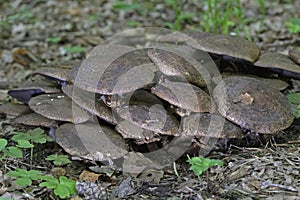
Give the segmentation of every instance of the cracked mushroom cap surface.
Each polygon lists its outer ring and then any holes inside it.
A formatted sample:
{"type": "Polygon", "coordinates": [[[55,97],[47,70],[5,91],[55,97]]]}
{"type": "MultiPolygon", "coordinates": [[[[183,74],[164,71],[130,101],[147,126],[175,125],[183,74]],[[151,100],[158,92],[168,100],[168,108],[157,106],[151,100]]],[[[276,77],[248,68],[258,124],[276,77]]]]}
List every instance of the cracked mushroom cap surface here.
{"type": "Polygon", "coordinates": [[[58,93],[56,94],[45,94],[34,97],[29,101],[29,107],[35,112],[46,117],[47,118],[60,121],[66,121],[74,123],[81,123],[86,121],[91,118],[91,114],[89,113],[85,110],[81,108],[74,103],[72,103],[72,100],[66,95],[62,93],[58,93]]]}
{"type": "Polygon", "coordinates": [[[240,77],[237,76],[224,79],[216,86],[213,92],[213,97],[218,107],[218,111],[222,116],[244,128],[260,133],[275,133],[288,127],[292,124],[294,117],[291,109],[291,105],[285,96],[277,90],[254,78],[246,77],[240,77]]]}

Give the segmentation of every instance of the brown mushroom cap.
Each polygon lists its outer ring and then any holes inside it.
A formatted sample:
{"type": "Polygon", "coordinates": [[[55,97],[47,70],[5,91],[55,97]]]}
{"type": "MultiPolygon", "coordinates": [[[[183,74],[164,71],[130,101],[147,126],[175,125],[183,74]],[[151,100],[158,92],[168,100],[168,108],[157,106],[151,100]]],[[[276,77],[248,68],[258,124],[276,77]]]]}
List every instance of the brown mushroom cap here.
{"type": "Polygon", "coordinates": [[[121,157],[128,153],[126,144],[123,138],[116,132],[112,129],[108,127],[104,126],[100,126],[99,124],[92,122],[86,122],[79,124],[74,124],[68,123],[64,124],[58,128],[55,132],[55,141],[68,153],[74,156],[78,156],[85,159],[97,161],[105,161],[111,159],[116,159],[121,157]]]}
{"type": "Polygon", "coordinates": [[[277,90],[254,78],[246,77],[240,77],[237,76],[224,79],[216,86],[213,92],[213,97],[218,107],[218,110],[222,116],[244,128],[255,131],[259,133],[274,133],[284,129],[290,126],[294,119],[290,104],[286,97],[277,90]]]}
{"type": "Polygon", "coordinates": [[[254,62],[259,58],[260,52],[259,48],[252,42],[242,37],[229,35],[210,35],[212,34],[207,35],[200,32],[199,33],[199,37],[197,36],[197,32],[190,36],[192,37],[197,41],[196,45],[195,43],[191,44],[192,46],[201,50],[216,54],[222,55],[226,55],[232,57],[246,60],[252,62],[254,62]]]}
{"type": "Polygon", "coordinates": [[[45,93],[57,93],[61,91],[57,88],[59,86],[58,85],[42,77],[38,76],[35,77],[31,78],[20,84],[18,88],[15,88],[8,91],[8,94],[19,101],[23,103],[28,104],[29,100],[34,96],[45,93]]]}
{"type": "Polygon", "coordinates": [[[115,111],[119,114],[121,118],[125,119],[136,125],[148,130],[154,131],[164,135],[177,135],[178,128],[179,124],[176,118],[167,112],[160,104],[156,104],[152,105],[140,103],[136,103],[131,105],[123,106],[115,108],[115,111]]]}
{"type": "Polygon", "coordinates": [[[274,88],[281,91],[281,90],[285,90],[289,85],[288,83],[284,81],[279,79],[265,78],[249,74],[244,74],[228,73],[221,73],[223,79],[224,79],[228,77],[234,76],[251,77],[257,79],[274,88]]]}
{"type": "Polygon", "coordinates": [[[157,86],[152,87],[151,92],[159,97],[180,108],[188,110],[194,112],[211,112],[213,108],[213,104],[211,100],[211,97],[201,89],[200,88],[195,86],[188,83],[178,82],[165,81],[165,82],[155,85],[157,86]]]}
{"type": "Polygon", "coordinates": [[[295,63],[300,64],[300,52],[299,48],[297,49],[298,48],[294,48],[290,50],[288,56],[289,54],[290,59],[294,61],[295,63]]]}
{"type": "Polygon", "coordinates": [[[70,69],[54,67],[41,67],[37,69],[32,73],[35,74],[39,74],[46,77],[47,78],[64,83],[69,82],[70,80],[70,69]]]}
{"type": "Polygon", "coordinates": [[[3,113],[7,115],[15,117],[20,116],[24,114],[29,113],[31,112],[29,107],[27,105],[15,103],[7,103],[0,106],[0,113],[3,113]]]}
{"type": "Polygon", "coordinates": [[[279,73],[283,75],[298,79],[300,79],[300,66],[294,63],[288,56],[281,54],[277,52],[267,52],[263,54],[260,57],[254,64],[255,65],[259,67],[270,68],[270,70],[275,71],[273,72],[279,73]]]}
{"type": "Polygon", "coordinates": [[[209,75],[201,64],[195,60],[192,56],[180,51],[181,50],[173,51],[175,50],[155,49],[150,49],[146,52],[150,58],[154,63],[160,70],[164,74],[169,76],[173,76],[184,77],[188,82],[192,83],[201,87],[205,87],[206,85],[206,80],[210,80],[209,78],[205,79],[202,76],[202,74],[206,77],[210,76],[209,75]]]}
{"type": "Polygon", "coordinates": [[[240,128],[232,123],[224,119],[221,115],[217,114],[200,113],[196,113],[188,116],[184,117],[181,126],[182,124],[182,135],[191,136],[200,136],[218,138],[241,138],[245,136],[242,132],[241,128],[240,128]]]}
{"type": "Polygon", "coordinates": [[[84,110],[75,104],[73,104],[71,98],[67,97],[66,95],[62,93],[57,93],[59,94],[45,94],[34,97],[29,101],[29,106],[33,111],[46,117],[50,119],[52,119],[62,121],[66,121],[74,123],[81,123],[86,121],[91,118],[91,114],[90,114],[85,110],[84,110]]]}
{"type": "Polygon", "coordinates": [[[36,113],[31,113],[27,114],[20,116],[14,120],[15,123],[27,125],[31,126],[35,126],[52,127],[58,127],[58,122],[47,118],[43,116],[36,113]]]}
{"type": "Polygon", "coordinates": [[[120,117],[123,119],[127,120],[136,125],[147,130],[153,131],[165,135],[177,135],[178,124],[179,126],[177,119],[166,111],[160,99],[154,95],[149,92],[142,90],[138,90],[134,92],[133,91],[132,95],[128,94],[123,94],[129,96],[125,96],[125,103],[119,104],[121,105],[112,109],[112,110],[115,115],[120,117]]]}
{"type": "Polygon", "coordinates": [[[126,120],[122,120],[124,121],[119,122],[117,126],[116,125],[116,130],[121,134],[123,138],[133,139],[135,140],[137,144],[141,144],[153,142],[161,140],[160,139],[160,137],[157,137],[157,134],[155,132],[148,130],[142,128],[126,120]]]}
{"type": "Polygon", "coordinates": [[[97,49],[92,51],[82,63],[77,72],[73,72],[76,76],[74,84],[80,88],[92,92],[109,95],[125,93],[130,92],[143,87],[151,83],[154,77],[154,73],[157,69],[153,63],[149,59],[145,51],[146,50],[135,50],[135,48],[121,45],[102,45],[97,47],[97,49]]]}
{"type": "Polygon", "coordinates": [[[93,114],[94,114],[103,119],[113,124],[117,123],[113,116],[111,111],[109,107],[102,101],[100,99],[100,95],[83,90],[75,86],[71,85],[64,85],[63,87],[62,85],[62,90],[68,97],[72,98],[73,102],[74,102],[79,106],[93,114]]]}

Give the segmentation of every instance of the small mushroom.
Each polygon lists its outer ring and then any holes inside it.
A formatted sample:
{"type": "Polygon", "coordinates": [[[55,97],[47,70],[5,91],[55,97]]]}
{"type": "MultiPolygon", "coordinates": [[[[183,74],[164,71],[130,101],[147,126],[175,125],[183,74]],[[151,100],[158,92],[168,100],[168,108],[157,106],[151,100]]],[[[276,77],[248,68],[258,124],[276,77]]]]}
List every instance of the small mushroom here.
{"type": "Polygon", "coordinates": [[[67,97],[66,95],[62,93],[57,93],[59,94],[45,94],[34,97],[29,101],[29,106],[33,111],[50,119],[62,121],[66,121],[74,123],[81,123],[86,121],[91,118],[91,114],[90,114],[85,110],[84,110],[75,104],[73,104],[71,98],[67,97]]]}

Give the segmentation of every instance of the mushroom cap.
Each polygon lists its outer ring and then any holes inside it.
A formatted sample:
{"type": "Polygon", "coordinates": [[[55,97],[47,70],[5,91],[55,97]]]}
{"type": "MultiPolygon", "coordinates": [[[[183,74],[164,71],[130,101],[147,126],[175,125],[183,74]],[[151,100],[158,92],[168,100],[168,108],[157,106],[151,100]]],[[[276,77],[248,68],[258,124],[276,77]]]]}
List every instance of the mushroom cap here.
{"type": "Polygon", "coordinates": [[[27,105],[16,103],[7,103],[0,106],[0,113],[3,113],[7,115],[15,117],[20,116],[24,114],[29,113],[31,112],[29,107],[27,105]]]}
{"type": "Polygon", "coordinates": [[[273,71],[277,73],[279,73],[285,76],[291,77],[293,78],[300,79],[300,66],[294,63],[288,56],[281,54],[277,52],[265,52],[267,53],[262,54],[258,60],[253,64],[256,66],[261,67],[268,68],[273,71]]]}
{"type": "Polygon", "coordinates": [[[66,121],[74,123],[81,123],[86,121],[91,118],[91,114],[86,111],[75,104],[73,104],[71,98],[67,97],[65,94],[61,93],[56,93],[58,94],[45,94],[34,97],[29,101],[29,106],[33,111],[50,119],[52,119],[62,121],[66,121]]]}
{"type": "Polygon", "coordinates": [[[226,55],[232,57],[242,59],[249,61],[253,63],[254,62],[259,58],[260,52],[259,48],[252,42],[242,37],[229,35],[213,35],[209,34],[207,35],[200,32],[198,37],[196,32],[191,35],[190,36],[194,38],[197,42],[196,44],[194,43],[190,45],[201,50],[216,54],[222,55],[226,55]]]}
{"type": "Polygon", "coordinates": [[[64,85],[63,87],[62,85],[62,90],[68,97],[72,98],[73,102],[75,102],[78,106],[83,108],[91,113],[96,115],[102,119],[110,123],[115,124],[117,123],[113,116],[112,112],[108,106],[101,100],[100,101],[100,96],[101,95],[90,92],[81,89],[75,86],[71,85],[64,85]]]}
{"type": "Polygon", "coordinates": [[[293,60],[295,63],[300,64],[300,52],[299,48],[297,49],[298,48],[294,48],[290,50],[288,54],[291,60],[293,60]]]}
{"type": "Polygon", "coordinates": [[[213,107],[213,103],[210,96],[200,88],[195,86],[188,83],[181,82],[177,82],[165,81],[165,82],[158,84],[151,88],[151,92],[159,97],[180,108],[188,110],[194,112],[212,112],[213,107]]]}
{"type": "Polygon", "coordinates": [[[228,77],[234,76],[247,77],[251,77],[257,79],[274,88],[281,91],[281,90],[285,90],[289,85],[288,83],[284,81],[279,79],[267,78],[257,76],[250,74],[245,74],[227,73],[221,73],[223,79],[224,79],[228,77]]]}
{"type": "Polygon", "coordinates": [[[122,118],[127,120],[134,124],[143,128],[149,130],[165,135],[176,135],[177,133],[179,124],[176,118],[172,115],[167,112],[162,105],[158,104],[153,104],[133,103],[135,104],[131,104],[124,106],[118,107],[114,109],[118,115],[122,118]]]}
{"type": "Polygon", "coordinates": [[[136,50],[135,48],[121,45],[101,45],[91,52],[83,62],[77,72],[73,72],[76,76],[74,85],[82,89],[92,92],[108,95],[119,94],[133,91],[152,83],[154,77],[154,73],[157,69],[155,65],[151,62],[144,49],[136,50]]]}
{"type": "Polygon", "coordinates": [[[134,124],[126,120],[123,120],[117,124],[116,129],[122,136],[123,138],[128,139],[134,139],[137,144],[141,144],[153,142],[157,141],[161,140],[159,139],[161,138],[156,136],[159,135],[154,132],[146,129],[141,128],[141,127],[134,124]]]}
{"type": "Polygon", "coordinates": [[[14,121],[15,123],[27,125],[31,126],[35,126],[52,127],[58,127],[58,122],[54,120],[49,119],[43,116],[36,113],[30,113],[17,117],[14,121]]]}
{"type": "Polygon", "coordinates": [[[42,77],[37,76],[30,79],[29,79],[19,85],[19,86],[20,87],[9,90],[8,93],[11,97],[15,98],[19,101],[23,103],[28,104],[29,100],[34,96],[45,93],[57,93],[61,91],[57,88],[59,86],[58,85],[42,77]]]}
{"type": "Polygon", "coordinates": [[[208,78],[205,79],[201,76],[209,77],[208,73],[200,63],[195,60],[192,56],[185,53],[179,50],[176,51],[168,49],[169,50],[163,49],[150,49],[146,52],[150,58],[159,69],[163,73],[168,76],[176,76],[185,78],[188,82],[192,83],[201,87],[206,87],[206,80],[211,80],[208,78]]]}
{"type": "Polygon", "coordinates": [[[213,92],[213,97],[218,107],[218,110],[222,116],[244,128],[255,131],[259,133],[275,133],[288,127],[291,125],[294,119],[290,104],[286,97],[277,90],[254,78],[233,76],[222,80],[215,88],[213,92]]]}
{"type": "Polygon", "coordinates": [[[57,81],[63,83],[69,82],[70,80],[70,69],[65,68],[53,67],[41,67],[37,69],[32,73],[35,74],[39,74],[51,80],[57,81]]]}
{"type": "Polygon", "coordinates": [[[191,136],[200,136],[216,138],[241,138],[245,136],[242,132],[241,128],[230,122],[218,114],[200,113],[195,113],[190,115],[183,118],[181,126],[182,130],[182,135],[191,136]]]}
{"type": "Polygon", "coordinates": [[[122,117],[121,122],[124,119],[144,129],[148,130],[165,135],[177,135],[177,130],[179,125],[177,119],[172,115],[167,112],[163,106],[163,104],[159,98],[149,92],[142,90],[138,90],[130,94],[125,94],[123,95],[129,95],[124,97],[125,103],[119,104],[119,106],[112,109],[113,113],[117,116],[122,117]]]}
{"type": "Polygon", "coordinates": [[[68,153],[74,156],[78,156],[84,159],[92,160],[97,161],[105,161],[111,159],[116,159],[122,157],[128,153],[127,148],[125,141],[117,132],[110,128],[105,126],[101,126],[96,123],[88,121],[80,124],[76,124],[68,123],[62,125],[57,129],[55,131],[55,141],[68,153]]]}

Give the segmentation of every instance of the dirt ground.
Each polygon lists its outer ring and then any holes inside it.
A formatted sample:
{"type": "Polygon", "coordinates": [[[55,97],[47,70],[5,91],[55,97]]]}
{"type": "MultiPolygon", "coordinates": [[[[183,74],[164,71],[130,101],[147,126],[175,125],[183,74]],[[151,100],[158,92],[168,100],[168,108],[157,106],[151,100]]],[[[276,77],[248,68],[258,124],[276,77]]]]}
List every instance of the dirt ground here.
{"type": "MultiPolygon", "coordinates": [[[[72,199],[96,199],[96,195],[103,199],[208,199],[300,199],[300,121],[296,119],[292,126],[279,134],[272,136],[252,135],[240,141],[229,141],[228,146],[214,149],[207,157],[215,159],[220,159],[224,162],[224,166],[211,168],[199,178],[190,171],[185,155],[176,162],[177,174],[172,166],[168,167],[162,171],[154,172],[130,178],[120,172],[109,173],[99,172],[98,180],[94,183],[83,183],[81,194],[72,199]]],[[[14,100],[7,95],[7,91],[25,79],[31,72],[44,64],[61,61],[82,60],[89,51],[109,37],[135,25],[139,26],[166,27],[166,22],[174,22],[175,13],[172,6],[167,5],[159,1],[149,1],[148,10],[116,10],[113,5],[118,1],[62,1],[54,0],[48,1],[40,0],[34,1],[22,0],[0,1],[0,105],[14,100]]],[[[237,34],[245,37],[249,36],[263,51],[275,51],[285,54],[293,47],[300,47],[299,33],[291,33],[284,23],[292,18],[300,18],[300,1],[294,0],[287,1],[279,0],[265,2],[265,16],[257,1],[251,0],[242,0],[244,18],[246,31],[238,27],[239,22],[231,29],[237,34]]],[[[27,188],[18,188],[3,174],[17,167],[39,169],[45,173],[56,174],[62,173],[68,177],[78,181],[83,180],[79,176],[85,170],[95,169],[98,164],[75,160],[63,167],[56,167],[51,163],[40,161],[48,155],[57,152],[63,153],[62,149],[54,143],[50,143],[45,146],[41,145],[36,147],[34,154],[35,159],[31,166],[29,156],[21,160],[7,159],[2,160],[0,166],[0,197],[11,197],[15,199],[59,199],[49,190],[33,185],[27,188]]],[[[12,124],[11,119],[1,116],[0,137],[10,139],[9,131],[25,128],[12,124]]],[[[182,10],[198,13],[204,12],[205,6],[197,1],[186,1],[182,6],[182,10]]],[[[187,29],[200,29],[199,24],[200,19],[197,15],[188,22],[182,22],[182,28],[187,29]]]]}

